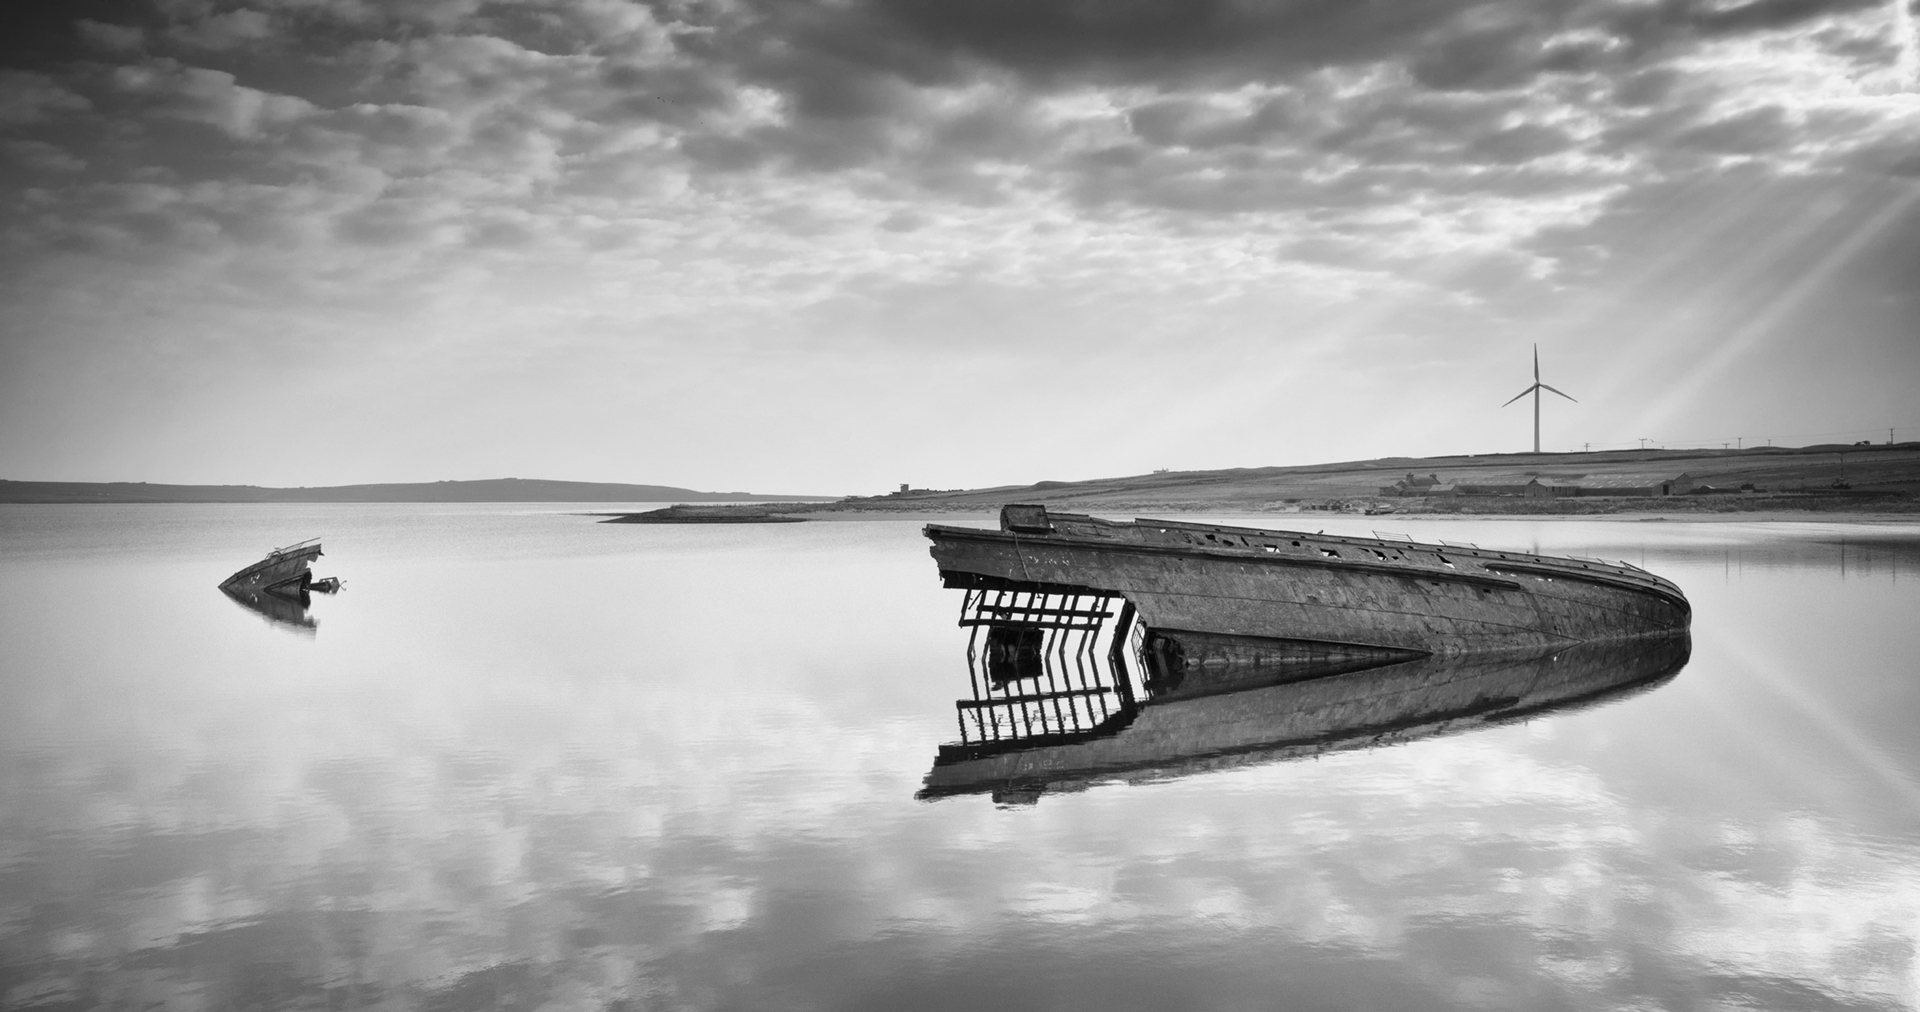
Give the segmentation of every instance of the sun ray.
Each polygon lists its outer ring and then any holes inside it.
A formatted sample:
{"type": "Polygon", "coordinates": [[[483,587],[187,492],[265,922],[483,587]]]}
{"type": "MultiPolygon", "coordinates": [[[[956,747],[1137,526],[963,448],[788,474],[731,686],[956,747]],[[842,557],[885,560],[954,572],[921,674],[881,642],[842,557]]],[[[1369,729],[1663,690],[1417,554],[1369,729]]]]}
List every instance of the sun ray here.
{"type": "Polygon", "coordinates": [[[1920,92],[1920,28],[1916,22],[1909,0],[1892,0],[1895,41],[1897,46],[1896,71],[1900,88],[1907,91],[1920,92]]]}
{"type": "Polygon", "coordinates": [[[1842,240],[1829,247],[1809,269],[1771,298],[1759,312],[1719,341],[1684,374],[1668,385],[1668,393],[1642,414],[1635,424],[1638,428],[1658,427],[1706,388],[1710,382],[1750,352],[1819,289],[1830,282],[1859,253],[1920,204],[1920,186],[1910,186],[1884,204],[1842,240]]]}
{"type": "Polygon", "coordinates": [[[1823,699],[1808,691],[1785,670],[1777,660],[1761,653],[1736,637],[1713,637],[1713,648],[1724,652],[1755,683],[1762,685],[1790,703],[1828,738],[1836,750],[1850,758],[1888,789],[1905,801],[1916,812],[1920,812],[1920,783],[1882,750],[1862,738],[1860,731],[1823,699]]]}

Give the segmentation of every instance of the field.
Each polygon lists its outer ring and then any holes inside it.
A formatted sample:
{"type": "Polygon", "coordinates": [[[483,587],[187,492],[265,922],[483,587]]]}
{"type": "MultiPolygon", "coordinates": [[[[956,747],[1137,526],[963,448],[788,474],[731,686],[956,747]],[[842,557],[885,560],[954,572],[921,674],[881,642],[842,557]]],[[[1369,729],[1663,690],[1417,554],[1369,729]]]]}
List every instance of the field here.
{"type": "Polygon", "coordinates": [[[1303,466],[1153,473],[1126,477],[948,491],[921,490],[845,500],[818,509],[923,511],[987,509],[1009,502],[1030,502],[1078,512],[1193,510],[1229,512],[1287,512],[1305,510],[1453,514],[1773,513],[1920,513],[1920,443],[1864,446],[1764,447],[1741,450],[1510,454],[1383,459],[1303,466]],[[1411,475],[1437,482],[1435,488],[1518,487],[1535,480],[1548,485],[1582,486],[1600,494],[1534,499],[1521,494],[1388,494],[1382,490],[1411,475]],[[1611,489],[1656,486],[1684,475],[1699,488],[1689,493],[1653,497],[1604,494],[1611,489]]]}

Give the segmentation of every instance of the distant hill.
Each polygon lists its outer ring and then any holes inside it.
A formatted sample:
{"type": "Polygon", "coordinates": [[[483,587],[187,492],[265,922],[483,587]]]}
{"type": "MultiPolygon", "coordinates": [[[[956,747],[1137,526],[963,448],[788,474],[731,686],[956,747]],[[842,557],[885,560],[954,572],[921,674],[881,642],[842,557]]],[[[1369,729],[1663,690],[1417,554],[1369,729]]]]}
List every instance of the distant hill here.
{"type": "Polygon", "coordinates": [[[1524,484],[1534,477],[1548,484],[1657,483],[1683,474],[1714,488],[1737,489],[1744,484],[1784,496],[1828,490],[1841,479],[1856,492],[1877,491],[1910,497],[1920,492],[1920,441],[1895,444],[1747,448],[1743,450],[1639,450],[1581,453],[1514,453],[1417,458],[1403,457],[1311,465],[1166,472],[1078,481],[1050,481],[968,490],[920,490],[839,501],[832,510],[887,510],[983,509],[1010,502],[1042,503],[1063,510],[1162,509],[1197,510],[1274,510],[1298,504],[1377,497],[1383,488],[1410,474],[1446,485],[1457,483],[1524,484]]]}
{"type": "Polygon", "coordinates": [[[831,501],[840,497],[813,495],[760,495],[737,492],[705,492],[668,486],[507,478],[501,479],[286,488],[239,485],[178,485],[123,482],[101,483],[16,481],[0,480],[0,503],[468,503],[491,502],[734,502],[831,501]]]}

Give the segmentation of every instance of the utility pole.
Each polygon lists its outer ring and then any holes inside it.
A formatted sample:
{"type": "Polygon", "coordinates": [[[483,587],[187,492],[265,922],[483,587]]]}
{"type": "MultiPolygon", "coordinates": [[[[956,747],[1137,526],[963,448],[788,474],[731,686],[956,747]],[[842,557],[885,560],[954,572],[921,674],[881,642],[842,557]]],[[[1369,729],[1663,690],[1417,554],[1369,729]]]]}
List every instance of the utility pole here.
{"type": "Polygon", "coordinates": [[[1736,449],[1743,449],[1743,437],[1736,437],[1736,449]]]}
{"type": "Polygon", "coordinates": [[[1641,444],[1640,449],[1644,451],[1646,447],[1645,443],[1649,440],[1645,437],[1640,437],[1639,440],[1641,444]]]}
{"type": "MultiPolygon", "coordinates": [[[[1591,452],[1591,442],[1583,443],[1583,452],[1591,452]]],[[[1891,436],[1890,439],[1891,442],[1891,436]]]]}

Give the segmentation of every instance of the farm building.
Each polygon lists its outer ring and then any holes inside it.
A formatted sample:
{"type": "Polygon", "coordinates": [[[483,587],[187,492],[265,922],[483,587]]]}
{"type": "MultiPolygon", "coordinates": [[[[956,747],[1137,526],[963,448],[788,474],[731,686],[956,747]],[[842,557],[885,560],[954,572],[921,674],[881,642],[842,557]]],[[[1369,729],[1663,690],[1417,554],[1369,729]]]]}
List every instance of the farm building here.
{"type": "Polygon", "coordinates": [[[1688,493],[1704,487],[1690,475],[1684,473],[1677,476],[1661,474],[1567,475],[1488,475],[1466,478],[1451,483],[1438,481],[1434,476],[1418,480],[1412,475],[1380,490],[1383,496],[1515,496],[1532,498],[1585,497],[1653,497],[1688,493]]]}

